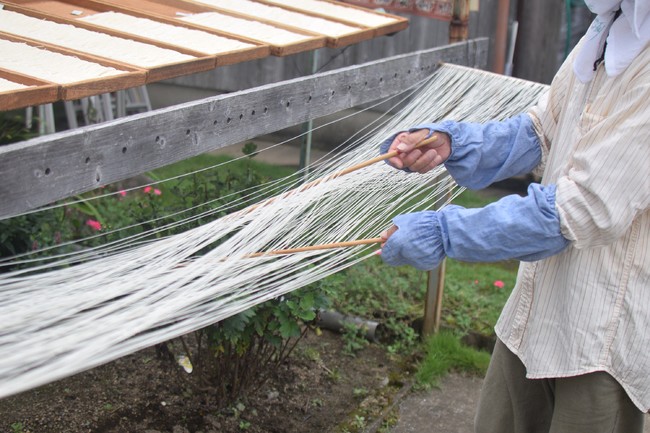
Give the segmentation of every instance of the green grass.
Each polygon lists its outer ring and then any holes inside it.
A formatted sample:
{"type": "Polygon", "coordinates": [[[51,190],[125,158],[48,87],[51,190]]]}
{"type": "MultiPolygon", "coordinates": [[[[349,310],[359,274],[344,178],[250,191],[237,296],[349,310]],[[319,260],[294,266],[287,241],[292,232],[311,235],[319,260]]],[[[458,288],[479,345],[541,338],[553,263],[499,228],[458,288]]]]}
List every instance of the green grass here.
{"type": "Polygon", "coordinates": [[[415,377],[415,384],[417,387],[428,388],[432,386],[437,386],[440,378],[452,371],[464,372],[470,374],[483,376],[487,370],[490,359],[490,355],[486,352],[478,351],[461,343],[460,334],[447,331],[442,331],[437,334],[430,337],[425,344],[425,354],[423,360],[419,363],[419,367],[415,377]]]}
{"type": "Polygon", "coordinates": [[[461,206],[465,207],[470,208],[482,207],[494,201],[495,201],[495,197],[490,196],[486,194],[482,194],[476,191],[465,189],[459,196],[454,199],[452,203],[461,206]]]}
{"type": "Polygon", "coordinates": [[[217,170],[236,172],[248,169],[249,167],[257,173],[261,177],[269,180],[282,178],[291,175],[297,171],[290,167],[277,166],[271,165],[248,158],[242,158],[235,161],[233,157],[224,155],[218,155],[207,153],[165,167],[158,169],[153,172],[157,179],[162,179],[204,169],[209,167],[223,164],[223,167],[214,168],[217,170]]]}
{"type": "MultiPolygon", "coordinates": [[[[146,173],[155,182],[161,182],[155,186],[163,192],[157,199],[161,208],[172,209],[186,209],[192,206],[197,201],[204,203],[214,202],[213,207],[237,200],[250,191],[239,194],[234,191],[245,191],[252,185],[258,185],[291,176],[297,171],[291,167],[275,166],[257,161],[251,157],[237,158],[226,155],[207,153],[146,173]],[[188,191],[192,191],[193,197],[186,196],[188,191]],[[215,197],[220,197],[215,201],[215,197]]],[[[281,184],[275,185],[273,190],[265,191],[264,196],[274,195],[282,191],[287,184],[296,179],[292,178],[281,184]]],[[[200,207],[199,211],[204,211],[207,207],[200,207]]]]}
{"type": "Polygon", "coordinates": [[[442,319],[444,325],[468,333],[473,332],[488,336],[493,334],[493,328],[505,303],[509,296],[516,280],[516,262],[478,263],[464,263],[448,259],[443,298],[443,310],[442,319]],[[499,287],[502,283],[504,287],[499,287]]]}

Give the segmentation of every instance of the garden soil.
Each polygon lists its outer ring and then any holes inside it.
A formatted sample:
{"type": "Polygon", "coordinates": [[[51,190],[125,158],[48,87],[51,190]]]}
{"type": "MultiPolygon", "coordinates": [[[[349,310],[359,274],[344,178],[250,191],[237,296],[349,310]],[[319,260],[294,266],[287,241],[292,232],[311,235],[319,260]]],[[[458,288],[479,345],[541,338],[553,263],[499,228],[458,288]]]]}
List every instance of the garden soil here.
{"type": "MultiPolygon", "coordinates": [[[[180,365],[152,348],[141,351],[110,363],[42,387],[0,400],[0,432],[5,433],[261,433],[345,432],[430,433],[470,433],[482,382],[480,378],[453,373],[442,379],[439,387],[425,392],[415,392],[410,389],[409,373],[379,346],[371,344],[352,357],[343,354],[344,342],[340,335],[324,330],[320,336],[311,333],[296,347],[289,362],[279,368],[272,377],[255,392],[227,407],[221,407],[211,399],[209,389],[197,393],[190,385],[191,377],[180,365]]],[[[643,432],[650,433],[650,418],[643,432]]]]}
{"type": "Polygon", "coordinates": [[[338,334],[324,330],[320,335],[310,331],[295,348],[288,362],[278,368],[266,383],[240,400],[224,407],[212,397],[209,387],[198,390],[193,384],[193,378],[173,358],[154,348],[149,348],[80,374],[13,396],[0,400],[0,432],[15,433],[164,433],[319,432],[362,431],[376,421],[378,427],[386,420],[395,422],[399,400],[407,395],[408,374],[378,345],[370,344],[354,356],[344,355],[343,338],[338,334]]]}

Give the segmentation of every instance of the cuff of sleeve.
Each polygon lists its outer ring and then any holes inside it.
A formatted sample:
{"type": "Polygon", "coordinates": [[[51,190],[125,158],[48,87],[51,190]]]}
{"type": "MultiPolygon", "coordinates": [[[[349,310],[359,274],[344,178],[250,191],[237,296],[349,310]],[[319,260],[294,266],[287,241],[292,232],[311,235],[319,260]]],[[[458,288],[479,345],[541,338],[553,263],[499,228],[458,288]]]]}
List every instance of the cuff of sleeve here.
{"type": "Polygon", "coordinates": [[[409,132],[411,132],[423,129],[428,129],[429,131],[426,138],[430,138],[435,132],[439,132],[446,133],[450,137],[451,145],[451,154],[447,160],[447,161],[452,160],[454,154],[454,150],[460,142],[460,136],[458,126],[458,122],[451,120],[446,120],[439,123],[429,123],[421,124],[409,129],[409,132]]]}
{"type": "Polygon", "coordinates": [[[381,258],[388,264],[394,266],[409,265],[421,270],[430,270],[435,268],[441,263],[445,256],[441,240],[441,229],[437,212],[433,211],[425,211],[397,216],[392,222],[399,228],[388,240],[382,250],[381,258]]]}
{"type": "Polygon", "coordinates": [[[381,144],[379,150],[381,155],[383,155],[387,153],[389,149],[391,144],[397,135],[404,131],[399,131],[389,137],[382,143],[381,144]]]}

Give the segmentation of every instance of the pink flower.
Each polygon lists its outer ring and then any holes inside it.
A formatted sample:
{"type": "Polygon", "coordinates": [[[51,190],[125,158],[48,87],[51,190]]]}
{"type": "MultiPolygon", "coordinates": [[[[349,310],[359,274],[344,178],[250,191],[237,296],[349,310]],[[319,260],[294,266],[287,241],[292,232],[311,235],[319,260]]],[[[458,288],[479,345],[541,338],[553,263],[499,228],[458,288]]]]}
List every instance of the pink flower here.
{"type": "Polygon", "coordinates": [[[504,282],[500,280],[497,280],[493,283],[495,287],[499,288],[503,288],[504,286],[504,282]]]}
{"type": "Polygon", "coordinates": [[[124,197],[127,195],[127,191],[123,190],[121,190],[117,193],[121,196],[124,197]]]}
{"type": "Polygon", "coordinates": [[[162,191],[158,189],[154,189],[153,192],[155,195],[159,195],[163,194],[160,192],[162,191]]]}
{"type": "Polygon", "coordinates": [[[474,284],[478,284],[479,282],[479,280],[474,280],[474,284]]]}
{"type": "Polygon", "coordinates": [[[152,191],[152,187],[150,186],[146,186],[143,191],[145,192],[143,193],[150,193],[152,191]]]}
{"type": "Polygon", "coordinates": [[[86,219],[86,224],[94,230],[98,231],[102,229],[102,226],[100,222],[92,219],[88,219],[87,221],[86,219]]]}

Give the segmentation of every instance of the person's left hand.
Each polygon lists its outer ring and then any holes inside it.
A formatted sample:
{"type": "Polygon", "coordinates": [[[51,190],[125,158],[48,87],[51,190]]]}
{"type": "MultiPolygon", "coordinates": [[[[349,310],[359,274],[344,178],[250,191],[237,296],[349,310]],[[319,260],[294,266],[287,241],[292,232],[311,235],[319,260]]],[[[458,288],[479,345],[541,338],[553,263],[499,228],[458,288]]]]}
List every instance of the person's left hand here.
{"type": "Polygon", "coordinates": [[[434,131],[432,136],[437,136],[434,142],[415,149],[416,145],[426,139],[430,132],[427,128],[411,132],[403,132],[396,135],[387,151],[397,151],[398,155],[388,159],[388,163],[394,167],[400,169],[407,168],[414,172],[425,173],[445,162],[451,153],[451,139],[445,132],[434,131]]]}

